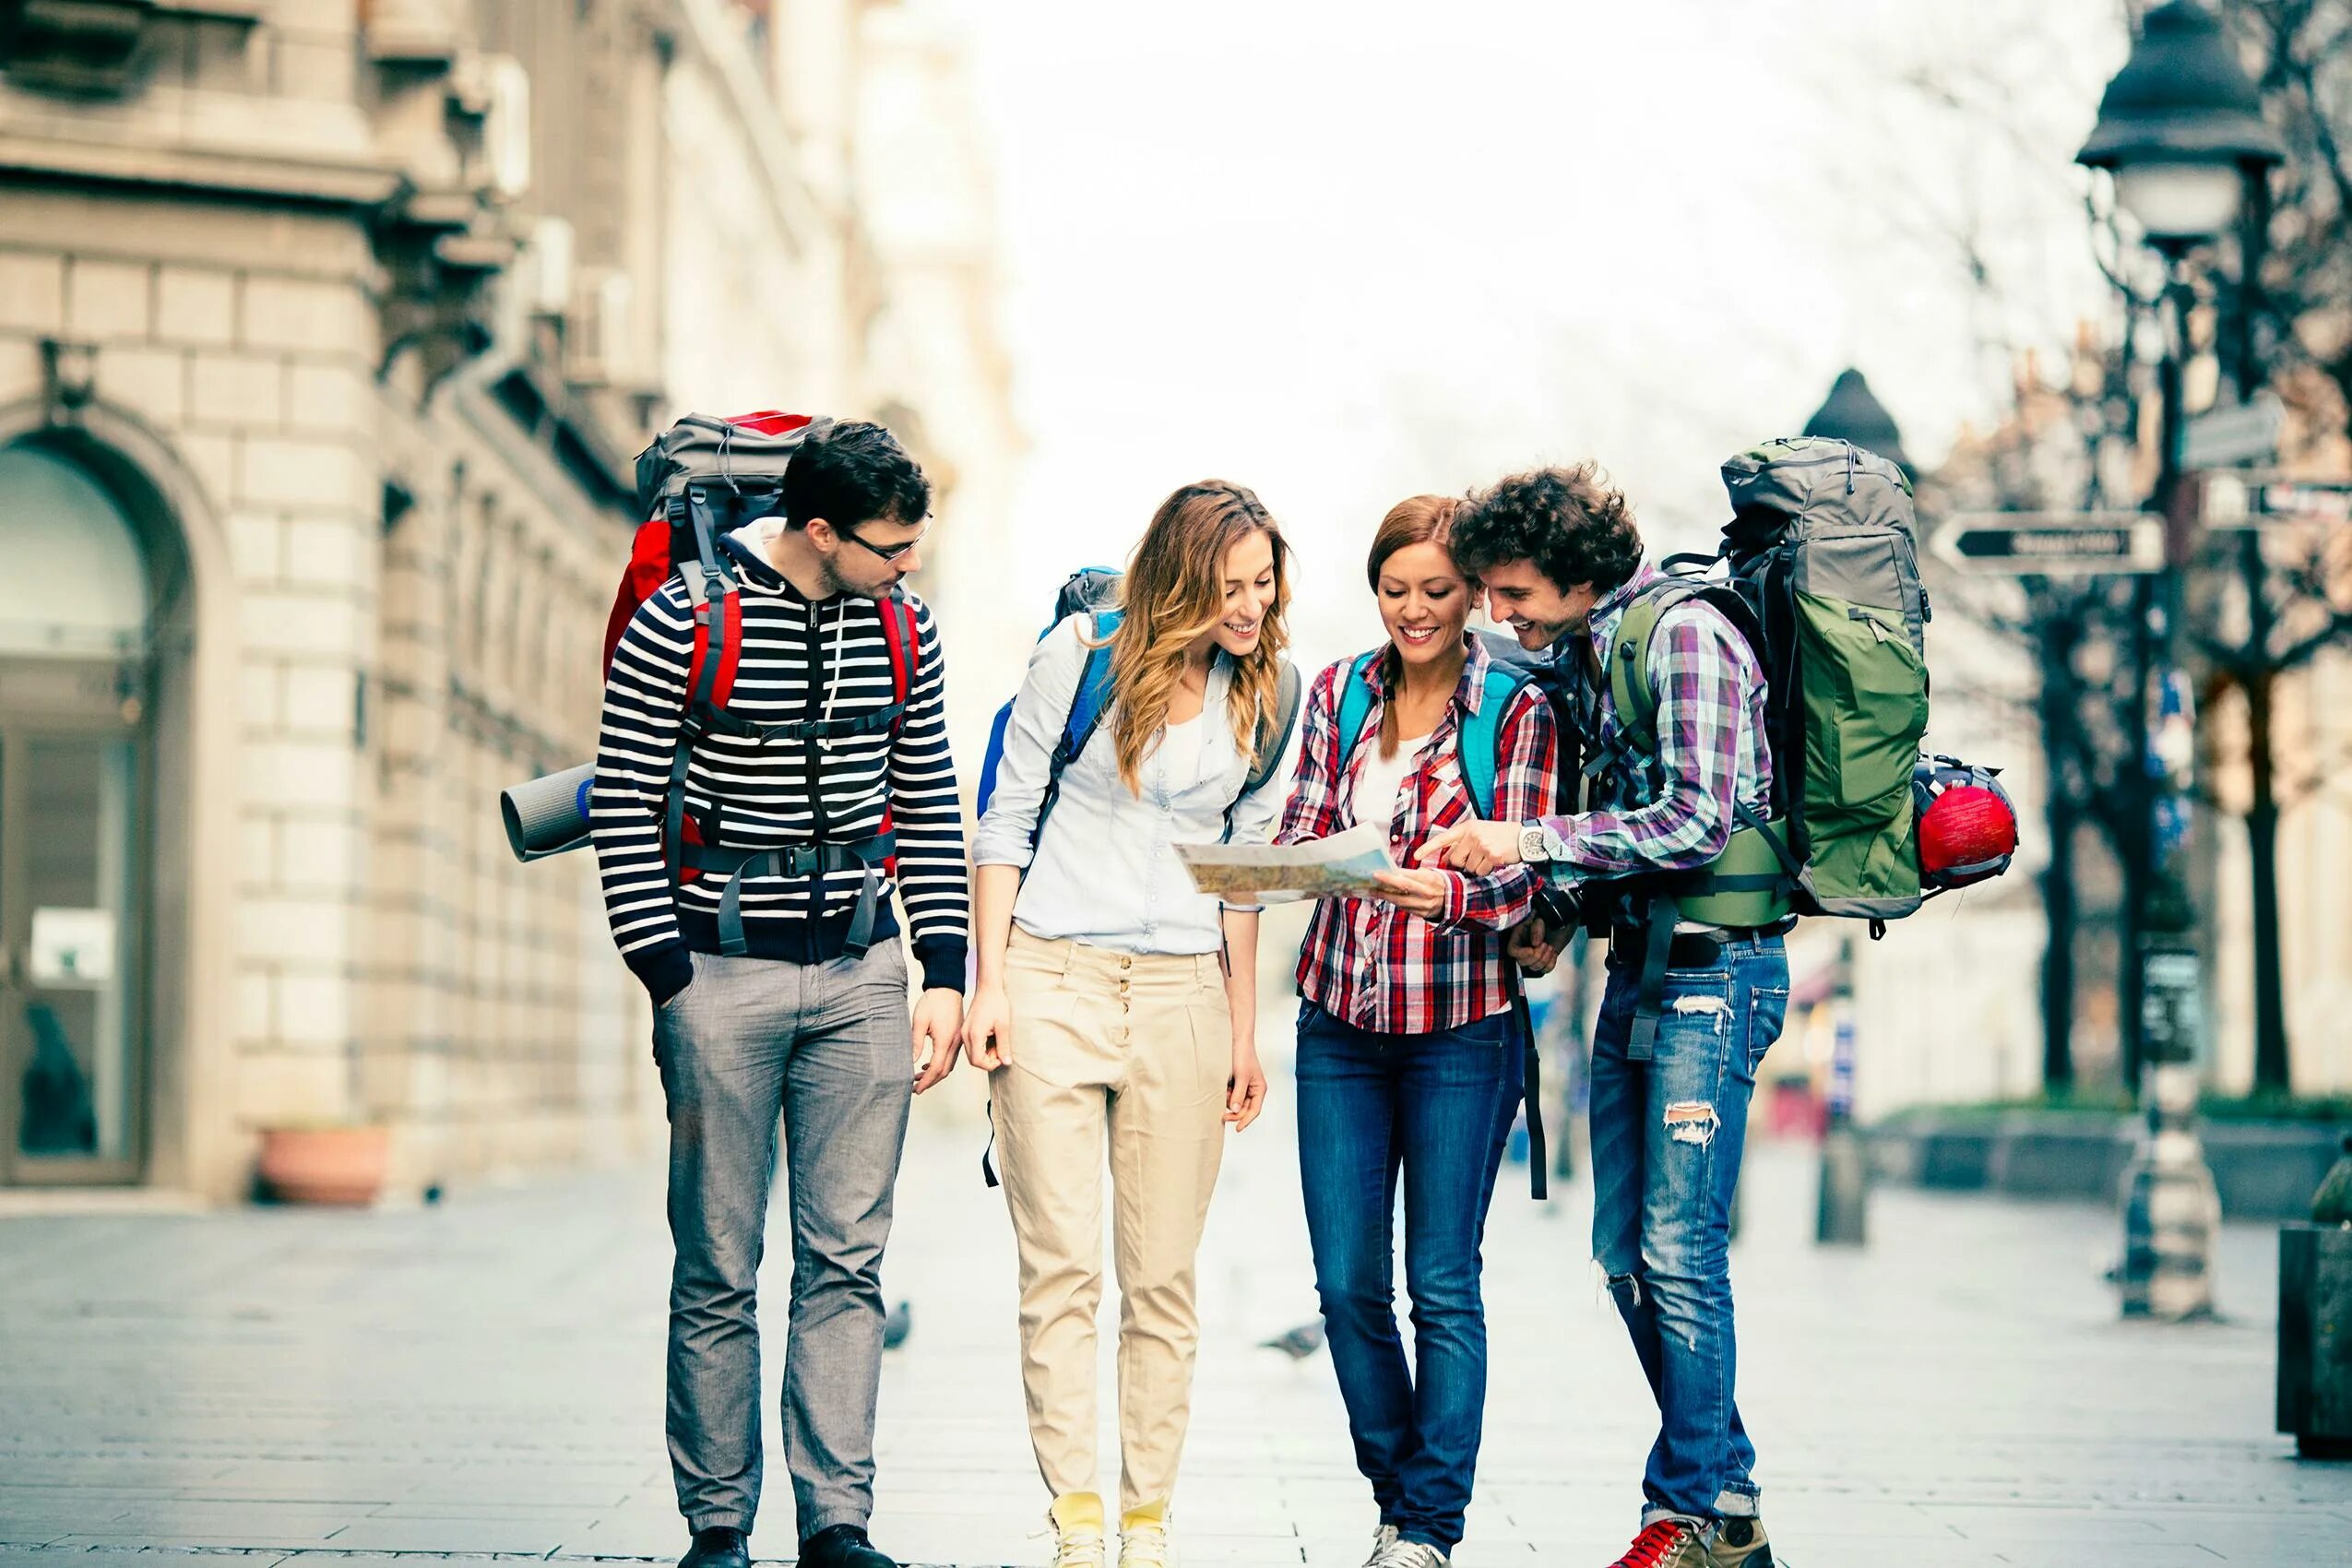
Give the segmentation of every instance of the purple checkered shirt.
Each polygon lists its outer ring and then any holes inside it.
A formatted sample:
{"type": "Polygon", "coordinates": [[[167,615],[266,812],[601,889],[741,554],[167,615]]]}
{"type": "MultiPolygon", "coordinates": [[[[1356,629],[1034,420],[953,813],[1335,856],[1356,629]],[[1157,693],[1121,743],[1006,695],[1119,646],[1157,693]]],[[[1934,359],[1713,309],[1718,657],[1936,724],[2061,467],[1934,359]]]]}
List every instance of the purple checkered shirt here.
{"type": "MultiPolygon", "coordinates": [[[[1659,618],[1646,663],[1657,699],[1658,787],[1654,801],[1640,804],[1623,771],[1600,781],[1598,809],[1568,817],[1545,817],[1552,881],[1563,885],[1631,873],[1700,867],[1720,856],[1735,828],[1735,802],[1768,816],[1773,776],[1765,730],[1766,683],[1746,639],[1714,607],[1688,600],[1659,618]]],[[[1631,579],[1598,600],[1590,616],[1587,641],[1596,668],[1606,671],[1612,637],[1635,595],[1662,576],[1646,564],[1631,579]]],[[[1600,680],[1600,727],[1603,745],[1613,742],[1623,730],[1606,679],[1600,680]]],[[[1582,650],[1564,638],[1562,652],[1582,650]]]]}

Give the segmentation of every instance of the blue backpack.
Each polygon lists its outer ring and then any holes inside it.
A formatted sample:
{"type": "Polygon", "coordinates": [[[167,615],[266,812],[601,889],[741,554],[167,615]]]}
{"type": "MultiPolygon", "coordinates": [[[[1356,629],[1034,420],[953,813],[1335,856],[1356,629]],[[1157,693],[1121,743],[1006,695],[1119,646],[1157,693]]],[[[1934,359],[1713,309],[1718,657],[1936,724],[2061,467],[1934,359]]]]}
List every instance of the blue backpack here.
{"type": "MultiPolygon", "coordinates": [[[[1462,778],[1479,819],[1493,820],[1502,724],[1522,689],[1536,680],[1532,670],[1515,645],[1506,652],[1490,637],[1490,659],[1478,712],[1461,716],[1456,742],[1462,778]]],[[[1542,1200],[1548,1196],[1547,1142],[1541,1116],[1540,1070],[1537,1034],[1525,987],[1513,969],[1513,1004],[1523,1044],[1523,1094],[1526,1125],[1531,1198],[1542,1200]]],[[[1344,773],[1374,700],[1369,675],[1385,650],[1373,650],[1353,660],[1340,695],[1336,723],[1341,745],[1340,768],[1344,773]]]]}
{"type": "MultiPolygon", "coordinates": [[[[1118,604],[1123,574],[1109,567],[1088,567],[1073,574],[1057,593],[1053,617],[1039,635],[1039,642],[1066,618],[1082,612],[1091,615],[1089,647],[1060,738],[1050,759],[1048,779],[1029,840],[1033,849],[1058,798],[1061,777],[1091,740],[1111,699],[1111,639],[1124,617],[1118,604]]],[[[1230,837],[1233,812],[1241,799],[1265,786],[1279,766],[1295,723],[1302,687],[1295,668],[1286,661],[1280,672],[1277,709],[1260,728],[1256,759],[1236,800],[1226,808],[1226,834],[1230,837]]],[[[1014,701],[1007,699],[994,718],[978,783],[976,807],[984,815],[993,796],[1014,701]]]]}

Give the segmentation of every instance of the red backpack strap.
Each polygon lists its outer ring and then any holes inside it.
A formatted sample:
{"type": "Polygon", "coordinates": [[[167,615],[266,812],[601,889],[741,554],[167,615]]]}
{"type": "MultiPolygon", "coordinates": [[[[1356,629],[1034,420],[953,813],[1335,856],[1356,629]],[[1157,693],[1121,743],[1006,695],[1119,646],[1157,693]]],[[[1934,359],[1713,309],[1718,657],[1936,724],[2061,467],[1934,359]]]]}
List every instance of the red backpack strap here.
{"type": "Polygon", "coordinates": [[[894,735],[903,731],[906,708],[919,672],[920,637],[913,607],[901,593],[894,593],[877,604],[892,667],[895,701],[902,709],[893,727],[894,735]]]}
{"type": "MultiPolygon", "coordinates": [[[[919,671],[920,636],[913,608],[903,594],[896,592],[876,603],[892,667],[894,699],[900,709],[891,728],[894,739],[903,731],[906,717],[905,710],[919,671]]],[[[895,811],[886,804],[880,831],[885,835],[895,833],[895,811]]],[[[894,880],[898,874],[898,857],[894,853],[885,859],[885,870],[894,880]]]]}

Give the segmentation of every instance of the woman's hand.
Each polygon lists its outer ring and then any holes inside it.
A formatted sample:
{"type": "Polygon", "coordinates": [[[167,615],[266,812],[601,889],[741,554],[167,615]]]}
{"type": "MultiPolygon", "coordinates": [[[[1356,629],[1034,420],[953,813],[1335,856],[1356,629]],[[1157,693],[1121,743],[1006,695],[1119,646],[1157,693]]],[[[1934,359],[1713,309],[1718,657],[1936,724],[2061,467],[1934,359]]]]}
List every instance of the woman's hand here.
{"type": "Polygon", "coordinates": [[[1371,896],[1425,920],[1434,920],[1443,913],[1450,886],[1444,873],[1431,870],[1399,871],[1383,871],[1375,873],[1374,888],[1371,896]]]}
{"type": "Polygon", "coordinates": [[[976,989],[966,1008],[963,1023],[963,1045],[968,1058],[974,1067],[990,1073],[1012,1062],[1009,1002],[1001,984],[983,984],[976,989]]]}
{"type": "Polygon", "coordinates": [[[1253,1042],[1237,1042],[1233,1051],[1225,1118],[1236,1132],[1245,1130],[1262,1112],[1267,1093],[1267,1085],[1253,1042]]]}

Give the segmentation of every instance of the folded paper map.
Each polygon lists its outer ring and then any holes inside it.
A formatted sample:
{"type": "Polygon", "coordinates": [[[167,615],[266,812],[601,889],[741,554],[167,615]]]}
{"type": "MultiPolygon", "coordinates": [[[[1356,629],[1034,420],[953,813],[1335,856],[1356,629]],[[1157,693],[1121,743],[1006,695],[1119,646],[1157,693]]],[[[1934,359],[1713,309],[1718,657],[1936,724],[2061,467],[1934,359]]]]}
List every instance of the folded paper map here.
{"type": "Polygon", "coordinates": [[[1177,845],[1176,849],[1199,891],[1225,897],[1249,894],[1271,902],[1370,891],[1377,873],[1400,869],[1389,852],[1385,834],[1374,826],[1357,826],[1331,837],[1291,846],[1177,845]]]}

